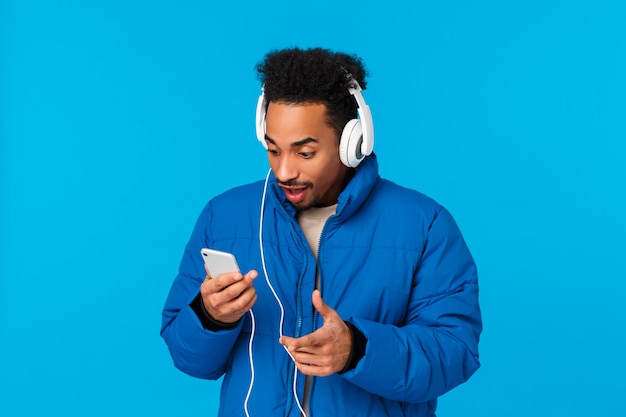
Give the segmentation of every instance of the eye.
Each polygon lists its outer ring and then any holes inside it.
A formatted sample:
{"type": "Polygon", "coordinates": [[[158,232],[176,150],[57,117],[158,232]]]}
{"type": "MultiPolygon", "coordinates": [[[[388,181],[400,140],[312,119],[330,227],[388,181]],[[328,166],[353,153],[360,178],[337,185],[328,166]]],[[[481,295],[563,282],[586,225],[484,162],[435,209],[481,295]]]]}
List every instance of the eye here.
{"type": "Polygon", "coordinates": [[[315,154],[315,152],[299,152],[299,155],[304,159],[308,159],[312,158],[315,154]]]}
{"type": "Polygon", "coordinates": [[[274,149],[268,148],[267,152],[273,156],[275,156],[279,155],[279,151],[276,149],[274,149]]]}

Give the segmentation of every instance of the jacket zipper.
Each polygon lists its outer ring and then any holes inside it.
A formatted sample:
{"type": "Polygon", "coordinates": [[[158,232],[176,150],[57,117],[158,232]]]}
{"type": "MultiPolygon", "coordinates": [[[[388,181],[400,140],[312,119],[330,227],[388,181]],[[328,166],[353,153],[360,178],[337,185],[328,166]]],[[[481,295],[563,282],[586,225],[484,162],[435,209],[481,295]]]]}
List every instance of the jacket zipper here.
{"type": "MultiPolygon", "coordinates": [[[[316,276],[319,272],[319,280],[316,284],[317,289],[319,290],[321,295],[323,294],[323,286],[322,271],[320,266],[322,262],[320,262],[322,254],[322,245],[323,237],[327,228],[328,224],[331,220],[336,214],[330,216],[326,221],[323,228],[318,241],[318,251],[317,255],[316,276]]],[[[312,407],[312,398],[313,388],[315,384],[316,378],[312,376],[308,392],[304,394],[308,397],[308,412],[307,417],[313,417],[312,407]]],[[[317,330],[317,322],[319,315],[316,309],[313,313],[313,317],[312,330],[313,332],[317,330]]]]}
{"type": "MultiPolygon", "coordinates": [[[[275,207],[278,207],[282,214],[286,218],[291,229],[305,255],[304,261],[304,265],[308,264],[308,250],[297,231],[292,218],[285,210],[281,203],[274,198],[275,207]]],[[[304,271],[302,271],[298,279],[297,296],[297,320],[296,337],[301,337],[303,317],[303,306],[301,301],[302,297],[302,284],[304,276],[304,271]]],[[[326,220],[318,241],[318,249],[316,267],[316,273],[320,264],[322,243],[324,234],[329,222],[332,218],[336,217],[337,213],[335,213],[326,220]]],[[[293,389],[288,389],[288,406],[286,410],[285,416],[289,416],[293,408],[294,398],[293,389]]],[[[315,384],[315,379],[313,376],[308,392],[304,394],[308,396],[308,400],[309,407],[307,417],[312,417],[311,406],[311,398],[313,385],[315,384]]],[[[313,314],[312,332],[318,329],[316,324],[319,314],[316,310],[313,314]]],[[[322,275],[321,268],[319,268],[319,281],[317,284],[317,288],[322,295],[322,275]]],[[[294,377],[293,367],[290,368],[288,381],[292,381],[294,377]]]]}
{"type": "MultiPolygon", "coordinates": [[[[297,291],[297,325],[295,337],[300,337],[302,331],[303,315],[303,308],[301,300],[302,290],[302,284],[304,276],[304,267],[298,278],[297,291]]],[[[282,214],[287,220],[293,234],[296,238],[301,249],[303,249],[304,255],[304,265],[307,265],[308,261],[308,251],[298,233],[293,220],[285,210],[281,203],[275,201],[275,206],[278,207],[282,214]]],[[[288,391],[288,407],[287,405],[285,416],[289,416],[293,408],[294,402],[294,394],[293,389],[289,388],[288,391]]],[[[291,386],[291,382],[294,378],[294,368],[290,365],[288,376],[288,386],[291,386]]]]}

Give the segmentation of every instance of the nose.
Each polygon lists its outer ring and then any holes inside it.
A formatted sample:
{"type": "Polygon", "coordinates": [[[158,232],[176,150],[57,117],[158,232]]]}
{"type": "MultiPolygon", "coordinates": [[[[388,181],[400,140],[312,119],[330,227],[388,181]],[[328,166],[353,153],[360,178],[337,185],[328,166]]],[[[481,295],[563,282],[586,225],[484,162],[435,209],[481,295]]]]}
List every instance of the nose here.
{"type": "Polygon", "coordinates": [[[285,183],[294,180],[298,177],[298,173],[295,162],[289,153],[285,153],[277,157],[273,168],[274,174],[278,181],[285,183]]]}

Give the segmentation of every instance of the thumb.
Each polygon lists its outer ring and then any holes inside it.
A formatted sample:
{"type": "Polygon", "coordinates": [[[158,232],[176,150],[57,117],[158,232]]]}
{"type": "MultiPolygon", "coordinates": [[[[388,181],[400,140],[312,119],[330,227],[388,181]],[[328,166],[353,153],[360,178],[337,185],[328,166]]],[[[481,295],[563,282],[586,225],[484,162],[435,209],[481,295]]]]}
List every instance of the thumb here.
{"type": "Polygon", "coordinates": [[[333,315],[337,313],[325,303],[322,298],[320,290],[314,290],[312,294],[312,303],[316,311],[322,316],[325,321],[333,315]]]}

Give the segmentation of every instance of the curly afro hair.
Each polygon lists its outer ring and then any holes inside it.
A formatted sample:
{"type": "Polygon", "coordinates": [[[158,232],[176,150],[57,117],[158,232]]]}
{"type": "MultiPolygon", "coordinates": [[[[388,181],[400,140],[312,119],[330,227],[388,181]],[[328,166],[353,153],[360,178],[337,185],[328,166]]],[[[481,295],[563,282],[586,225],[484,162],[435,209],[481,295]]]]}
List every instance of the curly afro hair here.
{"type": "Polygon", "coordinates": [[[350,94],[348,90],[351,81],[350,76],[359,83],[362,89],[366,88],[365,78],[367,74],[360,58],[356,56],[320,48],[305,49],[291,48],[292,49],[274,50],[266,54],[263,61],[256,65],[258,77],[264,86],[264,92],[267,104],[271,101],[295,104],[300,103],[322,103],[326,105],[327,111],[327,122],[340,136],[344,126],[350,120],[357,117],[357,105],[355,100],[350,94]]]}

